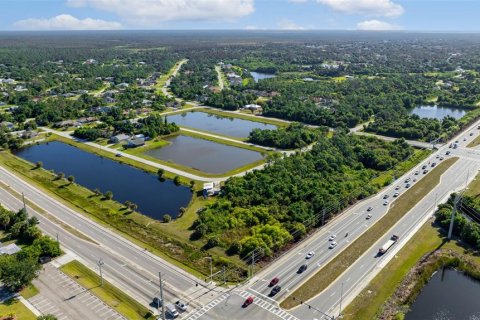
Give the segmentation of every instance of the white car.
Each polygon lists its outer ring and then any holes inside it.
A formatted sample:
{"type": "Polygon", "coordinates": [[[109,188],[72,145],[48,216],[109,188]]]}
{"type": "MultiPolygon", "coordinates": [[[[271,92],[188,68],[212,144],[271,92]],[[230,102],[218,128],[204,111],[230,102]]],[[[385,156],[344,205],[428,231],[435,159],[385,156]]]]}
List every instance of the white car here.
{"type": "Polygon", "coordinates": [[[417,175],[419,174],[419,171],[417,169],[414,174],[417,175]]]}
{"type": "Polygon", "coordinates": [[[184,312],[187,311],[187,305],[180,300],[176,302],[175,305],[179,310],[184,312]]]}
{"type": "Polygon", "coordinates": [[[384,206],[385,204],[385,206],[389,204],[389,201],[387,200],[385,200],[383,204],[384,206]]]}
{"type": "Polygon", "coordinates": [[[395,188],[395,190],[399,190],[401,188],[398,184],[395,188]]]}
{"type": "Polygon", "coordinates": [[[334,241],[330,243],[329,248],[330,249],[332,249],[337,246],[337,242],[334,241]]]}
{"type": "Polygon", "coordinates": [[[368,220],[372,217],[372,214],[368,214],[366,217],[367,221],[368,220]]]}
{"type": "Polygon", "coordinates": [[[333,234],[333,236],[332,234],[329,238],[329,241],[333,241],[336,237],[337,236],[333,234]]]}
{"type": "Polygon", "coordinates": [[[309,252],[308,252],[305,258],[308,259],[312,258],[315,254],[315,252],[313,251],[309,252]]]}
{"type": "Polygon", "coordinates": [[[367,211],[372,211],[373,210],[373,206],[372,208],[371,206],[367,208],[367,211]]]}
{"type": "Polygon", "coordinates": [[[399,192],[394,192],[396,193],[392,196],[397,197],[399,196],[399,192]]]}

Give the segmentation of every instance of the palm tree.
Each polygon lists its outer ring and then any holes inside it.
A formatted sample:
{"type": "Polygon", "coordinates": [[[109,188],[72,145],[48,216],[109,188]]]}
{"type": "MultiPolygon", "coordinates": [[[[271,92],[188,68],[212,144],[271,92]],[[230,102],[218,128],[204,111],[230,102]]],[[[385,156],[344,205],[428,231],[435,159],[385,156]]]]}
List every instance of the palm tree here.
{"type": "Polygon", "coordinates": [[[69,175],[67,179],[71,185],[73,182],[74,184],[75,178],[73,175],[71,175],[70,176],[69,175]]]}

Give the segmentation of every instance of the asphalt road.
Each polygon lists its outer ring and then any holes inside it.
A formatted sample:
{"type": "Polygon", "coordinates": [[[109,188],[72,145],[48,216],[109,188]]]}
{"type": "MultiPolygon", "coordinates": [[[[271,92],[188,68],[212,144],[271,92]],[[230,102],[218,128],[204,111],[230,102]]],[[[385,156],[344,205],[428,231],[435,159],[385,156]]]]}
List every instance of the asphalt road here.
{"type": "MultiPolygon", "coordinates": [[[[95,240],[98,244],[79,239],[31,208],[27,206],[28,214],[37,216],[40,221],[40,226],[43,231],[54,238],[58,236],[62,247],[76,254],[81,261],[96,271],[98,259],[103,259],[105,278],[112,282],[126,292],[146,305],[151,302],[153,296],[159,292],[158,272],[162,272],[166,300],[173,301],[177,296],[192,304],[200,303],[201,299],[208,290],[200,286],[196,287],[196,282],[204,285],[203,281],[196,278],[177,267],[172,265],[157,257],[111,231],[84,217],[29,185],[4,169],[0,167],[0,180],[18,192],[24,192],[26,198],[67,224],[76,229],[88,237],[95,240]]],[[[0,187],[0,203],[11,209],[17,210],[23,206],[21,200],[4,189],[0,187]]]]}
{"type": "MultiPolygon", "coordinates": [[[[459,149],[449,149],[449,143],[445,145],[394,183],[375,196],[359,203],[346,211],[339,217],[261,272],[243,289],[255,296],[266,300],[275,305],[312,276],[339,253],[377,221],[386,214],[390,206],[395,200],[392,196],[396,191],[401,194],[407,190],[405,180],[411,178],[410,184],[417,183],[424,175],[421,168],[425,163],[431,172],[431,162],[441,162],[436,156],[442,156],[446,159],[454,156],[460,159],[442,175],[440,183],[434,188],[390,230],[386,231],[385,235],[323,292],[308,303],[326,314],[338,316],[341,296],[344,308],[367,283],[393,256],[401,247],[432,214],[436,203],[444,202],[452,192],[465,188],[468,182],[474,179],[480,168],[480,150],[466,148],[466,145],[478,135],[477,122],[457,138],[459,142],[459,149]],[[394,233],[401,237],[398,242],[383,256],[377,256],[378,250],[394,233]],[[275,276],[281,280],[278,284],[282,287],[281,292],[273,297],[269,297],[270,289],[268,284],[275,276]],[[336,235],[337,246],[329,250],[329,239],[330,235],[336,235]],[[296,271],[303,264],[307,264],[307,270],[300,274],[296,271]],[[312,250],[316,254],[310,259],[306,259],[306,254],[312,250]],[[389,203],[385,206],[383,196],[389,194],[389,203]],[[448,149],[451,153],[448,157],[445,153],[448,149]],[[372,214],[371,218],[367,219],[368,212],[372,214]],[[371,211],[367,211],[367,207],[373,207],[371,211]],[[420,171],[417,176],[414,171],[420,171]],[[473,137],[468,134],[474,132],[473,137]],[[417,178],[417,182],[412,181],[417,178]]],[[[300,319],[328,319],[323,314],[305,306],[301,306],[289,311],[300,319]]],[[[236,319],[233,314],[231,319],[236,319]]]]}

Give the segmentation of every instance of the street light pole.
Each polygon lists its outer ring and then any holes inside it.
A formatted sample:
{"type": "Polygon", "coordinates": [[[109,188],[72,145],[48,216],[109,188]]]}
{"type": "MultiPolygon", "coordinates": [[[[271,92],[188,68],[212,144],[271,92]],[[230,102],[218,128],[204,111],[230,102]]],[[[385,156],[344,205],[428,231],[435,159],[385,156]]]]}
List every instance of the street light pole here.
{"type": "Polygon", "coordinates": [[[339,313],[339,318],[342,312],[342,308],[343,294],[343,290],[344,282],[342,282],[341,285],[341,296],[340,300],[339,313]]]}
{"type": "Polygon", "coordinates": [[[99,267],[100,274],[100,278],[101,282],[100,281],[100,286],[103,286],[103,274],[102,267],[104,264],[104,263],[103,259],[99,259],[99,262],[98,260],[97,264],[99,267]]]}
{"type": "Polygon", "coordinates": [[[163,320],[167,319],[165,317],[165,302],[163,298],[163,286],[161,272],[159,272],[159,281],[160,299],[162,308],[161,313],[161,319],[163,320]]]}

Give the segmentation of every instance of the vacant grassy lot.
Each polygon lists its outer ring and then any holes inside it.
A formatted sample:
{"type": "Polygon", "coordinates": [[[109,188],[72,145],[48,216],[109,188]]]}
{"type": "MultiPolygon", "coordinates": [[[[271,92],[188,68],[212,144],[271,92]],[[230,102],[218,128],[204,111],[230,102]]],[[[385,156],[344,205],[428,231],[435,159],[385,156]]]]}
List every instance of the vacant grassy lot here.
{"type": "Polygon", "coordinates": [[[281,303],[282,307],[289,309],[299,305],[300,301],[307,301],[323,291],[367,250],[411,209],[427,194],[439,183],[441,175],[452,165],[459,159],[457,158],[450,158],[441,163],[429,174],[414,185],[397,199],[384,217],[378,221],[327,264],[322,268],[310,279],[295,291],[281,303]],[[296,300],[291,299],[294,296],[296,300]]]}
{"type": "Polygon", "coordinates": [[[9,299],[0,304],[0,319],[3,317],[8,316],[12,314],[16,316],[18,320],[35,320],[37,317],[26,307],[19,301],[15,299],[9,299]]]}
{"type": "Polygon", "coordinates": [[[154,317],[145,317],[149,311],[148,309],[132,298],[111,284],[107,281],[103,280],[103,286],[100,286],[100,277],[94,272],[77,261],[73,261],[61,267],[61,270],[75,281],[95,295],[108,305],[123,315],[128,319],[154,319],[154,317]]]}

